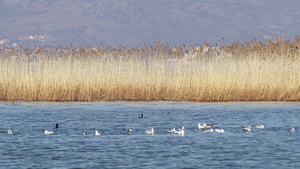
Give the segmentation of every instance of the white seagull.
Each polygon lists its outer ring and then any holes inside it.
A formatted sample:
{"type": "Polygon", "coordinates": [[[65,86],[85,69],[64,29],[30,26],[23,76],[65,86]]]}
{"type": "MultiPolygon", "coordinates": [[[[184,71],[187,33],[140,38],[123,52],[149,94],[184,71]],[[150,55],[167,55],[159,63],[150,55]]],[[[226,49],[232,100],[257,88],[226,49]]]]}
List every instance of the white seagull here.
{"type": "Polygon", "coordinates": [[[201,129],[210,128],[214,125],[213,124],[209,124],[203,123],[203,124],[202,126],[199,122],[198,125],[198,129],[201,129]]]}
{"type": "Polygon", "coordinates": [[[251,130],[244,130],[245,133],[251,133],[251,130]]]}
{"type": "Polygon", "coordinates": [[[175,131],[172,133],[179,134],[183,135],[185,131],[185,128],[183,127],[177,131],[175,131]]]}
{"type": "Polygon", "coordinates": [[[204,123],[202,126],[199,122],[198,124],[198,129],[202,129],[206,128],[206,124],[204,123]]]}
{"type": "Polygon", "coordinates": [[[151,128],[151,130],[145,130],[145,133],[148,134],[154,134],[154,128],[151,128]]]}
{"type": "Polygon", "coordinates": [[[46,130],[43,132],[47,135],[51,135],[55,133],[55,131],[50,131],[46,130]]]}
{"type": "Polygon", "coordinates": [[[132,134],[132,129],[130,129],[126,132],[129,134],[132,134]]]}
{"type": "Polygon", "coordinates": [[[209,129],[205,129],[202,131],[207,132],[213,132],[215,130],[211,128],[209,129]]]}
{"type": "Polygon", "coordinates": [[[289,129],[289,132],[295,132],[295,128],[291,128],[293,129],[289,129]]]}
{"type": "Polygon", "coordinates": [[[245,130],[250,130],[250,132],[252,128],[250,127],[252,126],[247,126],[242,128],[245,130]]]}
{"type": "Polygon", "coordinates": [[[213,125],[214,124],[206,124],[206,128],[211,128],[213,125]]]}
{"type": "Polygon", "coordinates": [[[99,133],[96,129],[95,131],[95,135],[102,135],[103,133],[104,132],[99,133]]]}
{"type": "Polygon", "coordinates": [[[167,131],[170,133],[173,133],[177,130],[175,128],[171,128],[167,131]]]}
{"type": "Polygon", "coordinates": [[[256,128],[263,129],[264,128],[264,124],[260,124],[262,125],[255,125],[256,128]]]}
{"type": "Polygon", "coordinates": [[[13,134],[13,131],[12,130],[8,130],[7,134],[8,133],[9,134],[13,134]]]}
{"type": "Polygon", "coordinates": [[[224,133],[225,131],[223,128],[221,129],[214,129],[215,133],[216,132],[224,133]]]}

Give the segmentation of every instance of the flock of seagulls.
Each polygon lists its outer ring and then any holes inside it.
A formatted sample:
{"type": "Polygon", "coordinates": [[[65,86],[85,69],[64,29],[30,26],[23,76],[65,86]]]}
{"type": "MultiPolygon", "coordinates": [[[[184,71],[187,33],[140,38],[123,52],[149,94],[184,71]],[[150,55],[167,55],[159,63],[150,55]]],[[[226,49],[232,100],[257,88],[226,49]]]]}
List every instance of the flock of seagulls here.
{"type": "Polygon", "coordinates": [[[184,135],[185,128],[183,126],[181,129],[180,127],[177,131],[175,128],[170,128],[167,132],[181,135],[184,135]]]}
{"type": "MultiPolygon", "coordinates": [[[[198,124],[198,128],[199,130],[203,130],[205,132],[214,132],[223,133],[225,132],[224,128],[219,129],[215,129],[213,128],[213,124],[209,124],[203,123],[202,126],[199,122],[198,124]]],[[[244,126],[242,127],[245,133],[251,133],[252,129],[252,127],[254,127],[258,129],[263,129],[265,128],[264,124],[260,124],[262,125],[244,126]]],[[[167,131],[170,133],[172,133],[180,135],[184,135],[185,131],[185,129],[186,128],[182,127],[177,130],[175,128],[171,128],[167,131]]],[[[154,134],[154,128],[149,129],[151,130],[145,130],[143,131],[147,134],[154,134]]],[[[45,130],[44,133],[46,135],[51,135],[55,133],[55,131],[51,131],[45,130]]],[[[103,135],[103,130],[102,132],[98,132],[98,130],[95,130],[95,135],[103,135]]],[[[295,128],[291,128],[290,130],[289,128],[289,132],[293,133],[295,132],[295,128]]],[[[9,129],[7,133],[9,134],[13,134],[14,133],[13,131],[9,129]]],[[[132,129],[127,130],[127,134],[132,134],[132,129]]],[[[84,129],[82,132],[82,135],[87,135],[87,133],[84,129]]],[[[144,116],[142,113],[141,116],[138,118],[144,118],[144,116]]],[[[59,128],[58,124],[56,124],[55,129],[59,128]]]]}
{"type": "Polygon", "coordinates": [[[204,123],[202,126],[199,122],[198,125],[198,129],[203,129],[212,128],[213,124],[208,124],[204,123]]]}
{"type": "Polygon", "coordinates": [[[225,132],[224,128],[220,129],[215,129],[211,128],[213,127],[213,124],[207,124],[205,123],[201,125],[202,124],[198,123],[198,128],[199,130],[203,130],[205,132],[215,132],[224,133],[225,132]]]}
{"type": "MultiPolygon", "coordinates": [[[[245,133],[251,133],[252,129],[252,128],[251,124],[250,126],[244,126],[243,128],[245,133]]],[[[265,128],[264,124],[260,124],[262,125],[254,125],[253,127],[257,128],[258,129],[264,129],[265,128]]]]}
{"type": "Polygon", "coordinates": [[[184,135],[185,128],[183,126],[180,130],[179,128],[177,132],[176,130],[172,133],[177,134],[184,135]]]}

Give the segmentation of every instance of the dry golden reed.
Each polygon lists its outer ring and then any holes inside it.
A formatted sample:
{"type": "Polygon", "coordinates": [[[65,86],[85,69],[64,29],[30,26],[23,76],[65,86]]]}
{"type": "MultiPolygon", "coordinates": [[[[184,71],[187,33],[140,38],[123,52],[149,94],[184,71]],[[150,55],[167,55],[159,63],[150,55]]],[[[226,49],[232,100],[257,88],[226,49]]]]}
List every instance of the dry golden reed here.
{"type": "Polygon", "coordinates": [[[265,43],[254,40],[250,40],[244,43],[236,42],[228,45],[222,40],[214,48],[206,44],[199,47],[181,45],[173,47],[157,42],[152,46],[145,44],[135,48],[128,49],[122,46],[115,48],[109,46],[83,47],[75,48],[71,45],[64,48],[60,46],[55,48],[46,46],[42,47],[25,48],[21,46],[15,48],[11,47],[4,47],[0,49],[0,100],[5,101],[190,101],[201,102],[234,101],[300,101],[300,58],[299,51],[300,39],[298,35],[293,41],[278,37],[276,43],[266,39],[265,43]]]}

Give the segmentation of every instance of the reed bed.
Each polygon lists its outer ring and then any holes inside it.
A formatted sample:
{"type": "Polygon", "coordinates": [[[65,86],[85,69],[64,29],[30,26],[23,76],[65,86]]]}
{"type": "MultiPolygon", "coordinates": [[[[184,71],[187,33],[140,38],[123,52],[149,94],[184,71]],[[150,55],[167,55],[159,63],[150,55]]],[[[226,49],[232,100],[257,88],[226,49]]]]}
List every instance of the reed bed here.
{"type": "Polygon", "coordinates": [[[0,52],[0,100],[5,101],[56,101],[60,102],[67,101],[183,101],[206,102],[235,101],[300,101],[300,56],[299,51],[300,39],[298,35],[293,41],[278,37],[276,43],[269,40],[264,42],[252,40],[243,43],[237,42],[227,45],[225,41],[220,41],[214,48],[206,44],[199,47],[181,45],[172,47],[167,44],[156,42],[152,45],[144,44],[134,48],[128,48],[121,46],[114,48],[110,46],[82,47],[75,47],[71,45],[67,47],[60,46],[53,48],[49,46],[36,46],[31,48],[17,47],[1,47],[0,52]]]}

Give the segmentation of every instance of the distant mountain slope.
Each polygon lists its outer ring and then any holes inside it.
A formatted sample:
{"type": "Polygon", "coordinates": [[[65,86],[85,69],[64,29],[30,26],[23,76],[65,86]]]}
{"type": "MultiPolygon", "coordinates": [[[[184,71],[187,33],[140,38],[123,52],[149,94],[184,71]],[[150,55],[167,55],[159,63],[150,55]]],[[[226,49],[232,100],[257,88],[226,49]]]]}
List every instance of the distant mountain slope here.
{"type": "Polygon", "coordinates": [[[117,0],[119,1],[104,0],[100,1],[94,0],[83,1],[79,0],[60,0],[42,1],[20,0],[2,0],[0,4],[0,44],[11,44],[15,42],[26,46],[35,45],[68,45],[72,43],[75,45],[94,45],[102,43],[113,46],[122,45],[137,46],[145,42],[151,44],[158,40],[163,42],[167,42],[171,45],[176,45],[184,43],[188,45],[194,44],[195,45],[206,43],[214,44],[223,37],[228,43],[239,40],[243,42],[255,38],[262,41],[266,37],[274,38],[277,36],[287,36],[290,40],[299,33],[300,21],[300,9],[299,11],[300,1],[296,0],[282,1],[284,0],[262,0],[258,1],[246,0],[198,0],[200,1],[190,0],[183,1],[175,0],[168,1],[162,0],[151,0],[147,1],[135,0],[117,0]]]}

